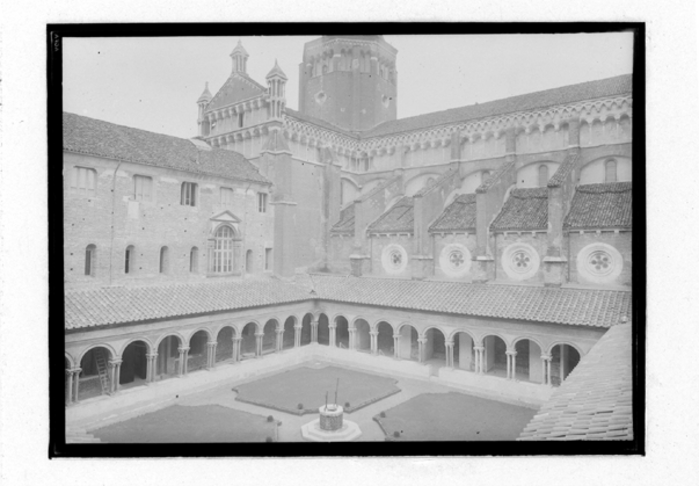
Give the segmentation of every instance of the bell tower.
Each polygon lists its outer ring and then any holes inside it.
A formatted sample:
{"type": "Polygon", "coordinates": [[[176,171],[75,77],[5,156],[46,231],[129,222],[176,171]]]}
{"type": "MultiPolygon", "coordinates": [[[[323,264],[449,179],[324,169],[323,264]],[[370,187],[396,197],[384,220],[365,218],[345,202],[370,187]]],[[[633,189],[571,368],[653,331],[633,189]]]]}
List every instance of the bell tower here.
{"type": "Polygon", "coordinates": [[[397,90],[396,49],[385,41],[381,35],[366,35],[362,36],[324,36],[308,43],[304,47],[303,60],[300,65],[299,108],[302,113],[325,121],[346,130],[358,132],[369,130],[384,122],[396,119],[397,90]]]}

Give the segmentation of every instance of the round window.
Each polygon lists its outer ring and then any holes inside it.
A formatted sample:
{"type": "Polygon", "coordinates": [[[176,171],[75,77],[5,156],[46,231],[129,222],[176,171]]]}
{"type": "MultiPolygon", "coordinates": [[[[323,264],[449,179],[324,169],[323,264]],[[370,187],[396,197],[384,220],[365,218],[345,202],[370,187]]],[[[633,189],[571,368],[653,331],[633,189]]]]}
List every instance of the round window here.
{"type": "Polygon", "coordinates": [[[583,248],[578,255],[576,265],[581,280],[593,283],[613,283],[619,276],[623,268],[623,259],[620,253],[612,246],[602,243],[593,243],[583,248]]]}
{"type": "Polygon", "coordinates": [[[385,247],[382,252],[382,265],[385,271],[390,274],[396,274],[404,271],[407,266],[408,260],[407,252],[405,250],[402,246],[396,244],[392,244],[385,247]]]}
{"type": "Polygon", "coordinates": [[[530,245],[522,243],[514,243],[505,248],[503,253],[502,264],[503,269],[509,278],[516,280],[525,280],[534,277],[539,269],[540,259],[537,251],[530,245]]]}
{"type": "Polygon", "coordinates": [[[440,254],[440,269],[446,274],[451,277],[459,277],[468,273],[471,266],[471,255],[469,251],[464,245],[455,243],[447,245],[443,248],[440,254]]]}

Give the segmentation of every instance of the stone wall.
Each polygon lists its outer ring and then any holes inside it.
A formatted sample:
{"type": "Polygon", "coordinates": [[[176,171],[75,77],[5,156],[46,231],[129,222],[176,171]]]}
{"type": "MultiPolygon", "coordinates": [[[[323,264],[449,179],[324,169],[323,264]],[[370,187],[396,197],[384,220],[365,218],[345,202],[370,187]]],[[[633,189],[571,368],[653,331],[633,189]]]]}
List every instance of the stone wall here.
{"type": "MultiPolygon", "coordinates": [[[[605,286],[621,285],[630,287],[632,283],[632,231],[603,231],[599,233],[592,231],[587,231],[582,234],[578,232],[572,232],[568,234],[569,246],[569,278],[570,282],[584,285],[605,286]],[[595,257],[590,251],[594,252],[596,250],[602,251],[612,257],[611,265],[615,268],[609,268],[607,275],[598,276],[594,275],[595,270],[585,270],[595,257]],[[617,251],[619,255],[615,255],[613,249],[617,251]]],[[[607,269],[600,267],[600,273],[607,273],[607,269]]],[[[600,262],[602,266],[605,262],[600,262]]]]}

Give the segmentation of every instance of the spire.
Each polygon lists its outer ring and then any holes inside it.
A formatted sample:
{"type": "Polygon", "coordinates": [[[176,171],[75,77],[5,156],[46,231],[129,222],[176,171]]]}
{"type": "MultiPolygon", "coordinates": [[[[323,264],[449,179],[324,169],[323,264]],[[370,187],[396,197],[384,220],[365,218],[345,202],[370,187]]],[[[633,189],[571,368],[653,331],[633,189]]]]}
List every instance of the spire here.
{"type": "Polygon", "coordinates": [[[275,64],[271,71],[267,74],[266,79],[269,79],[275,77],[279,77],[285,80],[287,80],[288,79],[283,71],[279,66],[277,61],[275,58],[275,64]]]}
{"type": "Polygon", "coordinates": [[[243,46],[239,39],[236,46],[233,50],[230,55],[233,63],[232,69],[232,73],[239,72],[246,74],[246,65],[247,59],[249,55],[243,46]]]}
{"type": "Polygon", "coordinates": [[[197,103],[202,103],[200,102],[208,103],[212,98],[212,96],[209,90],[208,85],[208,80],[205,84],[205,86],[204,90],[201,95],[197,101],[197,103]]]}

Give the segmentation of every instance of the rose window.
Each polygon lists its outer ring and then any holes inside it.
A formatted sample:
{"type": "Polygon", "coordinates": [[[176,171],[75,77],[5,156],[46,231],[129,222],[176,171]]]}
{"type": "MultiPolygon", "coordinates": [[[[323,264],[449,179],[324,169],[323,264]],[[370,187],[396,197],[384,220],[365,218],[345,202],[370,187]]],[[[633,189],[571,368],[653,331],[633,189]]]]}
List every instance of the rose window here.
{"type": "Polygon", "coordinates": [[[402,262],[402,255],[397,251],[393,251],[390,256],[392,265],[399,268],[402,262]]]}
{"type": "Polygon", "coordinates": [[[524,272],[528,271],[531,263],[531,259],[529,255],[523,251],[517,251],[512,257],[512,261],[514,270],[518,272],[524,272]]]}
{"type": "Polygon", "coordinates": [[[607,253],[603,251],[598,250],[591,253],[588,259],[588,267],[591,272],[598,275],[606,275],[612,271],[613,267],[612,257],[607,253]]]}
{"type": "Polygon", "coordinates": [[[449,260],[451,264],[454,268],[458,268],[462,266],[464,263],[464,257],[462,252],[457,250],[452,252],[449,257],[449,260]]]}

